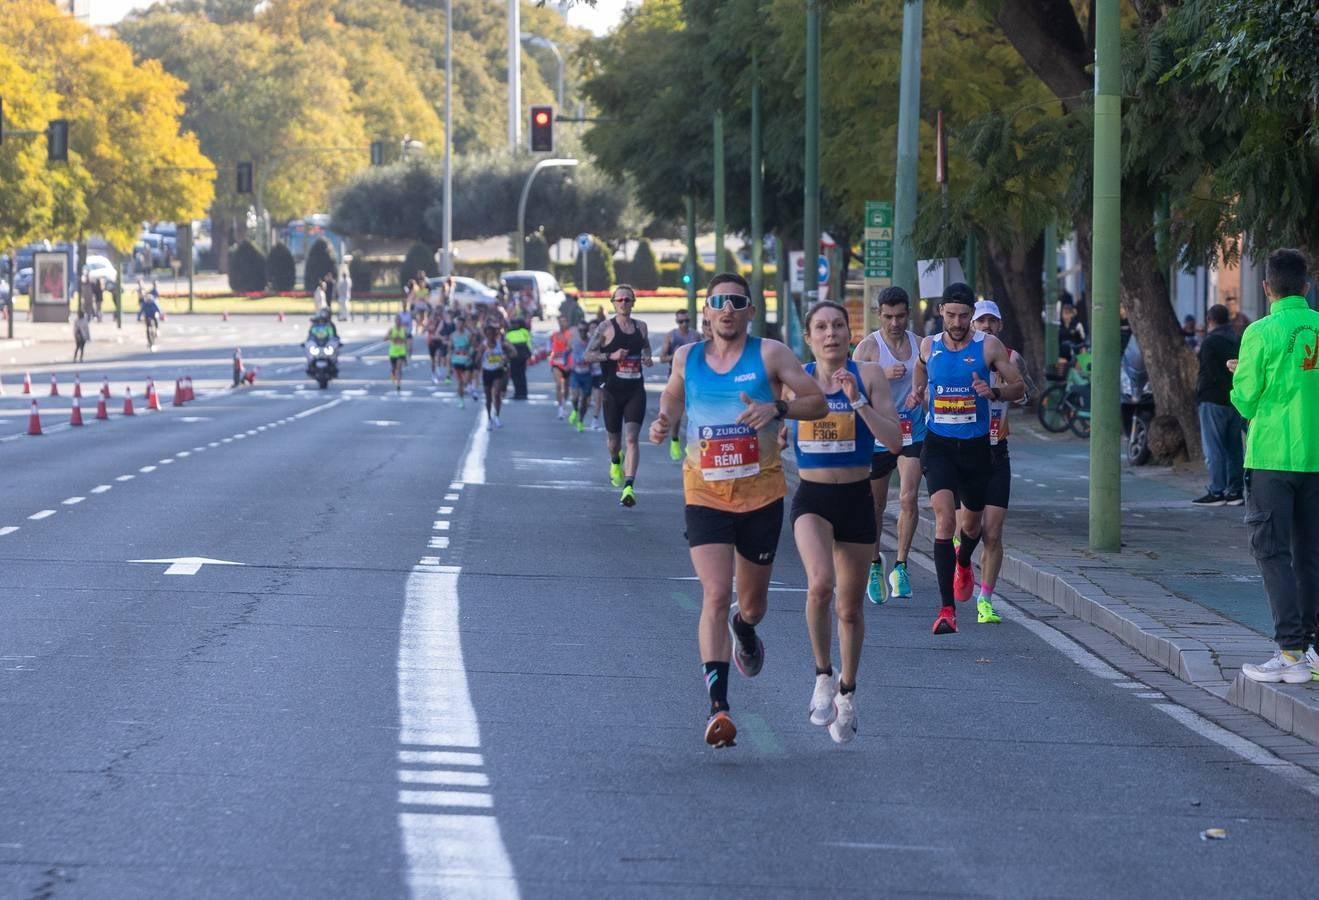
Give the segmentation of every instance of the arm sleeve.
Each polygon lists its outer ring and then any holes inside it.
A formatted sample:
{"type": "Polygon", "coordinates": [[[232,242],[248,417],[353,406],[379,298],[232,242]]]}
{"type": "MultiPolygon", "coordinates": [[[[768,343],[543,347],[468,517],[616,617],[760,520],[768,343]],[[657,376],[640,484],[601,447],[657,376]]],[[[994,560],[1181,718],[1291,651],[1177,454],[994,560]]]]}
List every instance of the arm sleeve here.
{"type": "Polygon", "coordinates": [[[1259,334],[1259,329],[1248,329],[1241,342],[1238,354],[1238,367],[1233,377],[1230,400],[1244,419],[1250,420],[1255,417],[1264,387],[1262,358],[1259,334]]]}

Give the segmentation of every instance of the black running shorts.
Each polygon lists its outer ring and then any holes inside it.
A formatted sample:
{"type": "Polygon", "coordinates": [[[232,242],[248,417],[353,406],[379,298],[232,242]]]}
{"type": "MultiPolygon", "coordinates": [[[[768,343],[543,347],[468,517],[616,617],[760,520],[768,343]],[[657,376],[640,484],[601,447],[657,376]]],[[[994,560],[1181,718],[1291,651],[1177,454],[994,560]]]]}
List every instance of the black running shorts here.
{"type": "Polygon", "coordinates": [[[940,490],[951,490],[963,507],[976,513],[984,509],[992,468],[988,435],[969,439],[948,438],[929,432],[924,439],[921,460],[928,493],[931,497],[940,490]]]}
{"type": "Polygon", "coordinates": [[[819,483],[801,480],[791,506],[791,518],[794,525],[799,517],[809,514],[819,516],[832,526],[835,542],[845,543],[874,544],[877,538],[877,529],[869,480],[840,484],[819,483]]]}
{"type": "Polygon", "coordinates": [[[781,497],[764,507],[746,513],[735,513],[690,504],[685,507],[686,535],[690,547],[712,544],[732,544],[739,555],[753,563],[768,565],[774,561],[782,525],[784,503],[781,497]]]}
{"type": "Polygon", "coordinates": [[[991,447],[991,465],[992,469],[985,498],[986,505],[1007,509],[1009,505],[1011,482],[1011,469],[1007,441],[1002,441],[991,447]]]}
{"type": "Polygon", "coordinates": [[[505,368],[501,368],[493,370],[482,369],[483,381],[483,385],[488,388],[495,386],[501,379],[507,378],[509,371],[505,368]]]}
{"type": "Polygon", "coordinates": [[[870,480],[880,480],[890,475],[897,468],[897,461],[898,457],[920,459],[922,450],[923,442],[917,442],[901,448],[897,455],[887,450],[876,452],[872,458],[870,480]]]}
{"type": "Polygon", "coordinates": [[[616,435],[623,430],[623,422],[639,425],[643,422],[646,410],[646,395],[644,384],[638,383],[636,387],[622,390],[605,388],[603,400],[603,415],[605,431],[616,435]]]}

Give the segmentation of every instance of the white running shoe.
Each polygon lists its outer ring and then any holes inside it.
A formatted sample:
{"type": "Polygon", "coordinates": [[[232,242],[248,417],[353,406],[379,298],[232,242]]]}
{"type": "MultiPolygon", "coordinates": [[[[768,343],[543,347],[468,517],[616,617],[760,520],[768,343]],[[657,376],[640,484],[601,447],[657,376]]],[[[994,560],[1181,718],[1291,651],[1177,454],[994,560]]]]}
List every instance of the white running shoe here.
{"type": "Polygon", "coordinates": [[[495,416],[493,420],[494,422],[494,427],[497,429],[502,429],[502,422],[499,416],[495,416]]]}
{"type": "Polygon", "coordinates": [[[836,716],[834,720],[828,727],[829,734],[833,741],[840,744],[847,743],[856,737],[858,730],[857,718],[853,693],[846,694],[839,693],[832,701],[836,709],[836,716]]]}
{"type": "Polygon", "coordinates": [[[1279,649],[1268,662],[1258,665],[1248,663],[1242,666],[1242,674],[1253,681],[1271,683],[1283,682],[1290,684],[1297,684],[1309,682],[1313,678],[1309,663],[1304,656],[1291,663],[1283,655],[1279,649]]]}
{"type": "Polygon", "coordinates": [[[822,674],[816,676],[814,689],[809,708],[809,717],[812,724],[820,726],[828,726],[833,722],[836,716],[834,697],[836,690],[835,676],[822,674]]]}
{"type": "Polygon", "coordinates": [[[594,432],[598,432],[602,430],[602,427],[599,418],[593,418],[591,426],[591,430],[594,432]]]}
{"type": "Polygon", "coordinates": [[[1311,671],[1313,680],[1319,681],[1319,651],[1313,646],[1306,651],[1305,660],[1311,671]]]}
{"type": "Polygon", "coordinates": [[[487,424],[487,431],[493,431],[495,427],[494,420],[492,419],[488,419],[487,424]]]}

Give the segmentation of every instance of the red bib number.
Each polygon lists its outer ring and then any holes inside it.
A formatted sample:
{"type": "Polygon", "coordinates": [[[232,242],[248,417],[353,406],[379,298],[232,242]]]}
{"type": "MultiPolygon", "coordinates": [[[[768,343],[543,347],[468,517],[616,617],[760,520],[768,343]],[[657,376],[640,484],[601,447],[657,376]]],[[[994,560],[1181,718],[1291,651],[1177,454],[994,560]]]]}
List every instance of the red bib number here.
{"type": "Polygon", "coordinates": [[[729,480],[757,475],[760,470],[759,458],[760,454],[758,432],[745,425],[733,424],[731,425],[702,426],[699,431],[700,466],[703,479],[708,482],[729,480]]]}

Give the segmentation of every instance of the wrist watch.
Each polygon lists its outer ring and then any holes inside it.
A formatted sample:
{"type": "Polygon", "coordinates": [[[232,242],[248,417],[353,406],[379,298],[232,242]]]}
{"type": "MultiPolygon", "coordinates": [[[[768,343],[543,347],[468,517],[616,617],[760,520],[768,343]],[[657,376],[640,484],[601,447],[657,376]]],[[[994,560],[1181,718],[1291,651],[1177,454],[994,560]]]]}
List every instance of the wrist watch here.
{"type": "Polygon", "coordinates": [[[870,404],[867,397],[860,395],[856,401],[851,401],[850,405],[853,410],[858,410],[870,404]]]}
{"type": "Polygon", "coordinates": [[[773,402],[776,408],[776,419],[780,420],[784,419],[788,411],[788,403],[781,399],[777,399],[773,402]]]}

